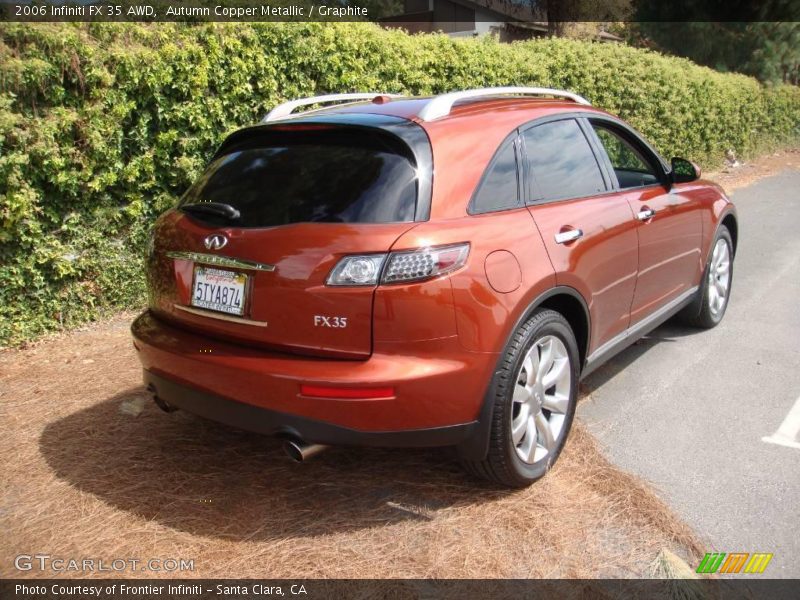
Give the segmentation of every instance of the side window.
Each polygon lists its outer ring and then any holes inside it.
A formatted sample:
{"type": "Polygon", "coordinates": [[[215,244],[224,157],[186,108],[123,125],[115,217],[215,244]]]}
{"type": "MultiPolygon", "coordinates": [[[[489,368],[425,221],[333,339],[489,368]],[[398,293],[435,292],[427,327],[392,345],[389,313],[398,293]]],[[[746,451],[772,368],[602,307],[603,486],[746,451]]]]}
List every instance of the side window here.
{"type": "Polygon", "coordinates": [[[510,209],[520,206],[518,187],[517,164],[515,147],[513,140],[507,142],[499,151],[483,178],[479,188],[473,199],[469,211],[471,215],[510,209]]]}
{"type": "Polygon", "coordinates": [[[659,183],[658,175],[651,162],[647,160],[641,151],[612,128],[599,123],[591,123],[609,158],[618,180],[620,187],[624,189],[651,185],[659,183]]]}
{"type": "Polygon", "coordinates": [[[531,171],[534,199],[548,200],[581,197],[603,192],[606,188],[599,166],[589,143],[577,122],[571,119],[546,123],[530,128],[523,133],[528,163],[531,171]]]}

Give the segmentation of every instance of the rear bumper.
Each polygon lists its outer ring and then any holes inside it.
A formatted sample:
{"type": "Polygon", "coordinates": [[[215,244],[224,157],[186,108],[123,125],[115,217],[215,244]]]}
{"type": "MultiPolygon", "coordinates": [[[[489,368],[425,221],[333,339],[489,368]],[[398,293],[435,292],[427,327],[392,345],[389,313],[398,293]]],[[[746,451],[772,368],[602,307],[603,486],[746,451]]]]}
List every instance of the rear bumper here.
{"type": "Polygon", "coordinates": [[[173,407],[182,409],[197,415],[238,428],[263,434],[293,436],[309,442],[331,445],[400,447],[425,447],[458,445],[470,437],[477,424],[473,423],[417,430],[370,432],[351,429],[316,420],[278,412],[239,402],[180,384],[145,370],[144,381],[149,390],[173,407]]]}
{"type": "Polygon", "coordinates": [[[497,355],[468,352],[461,347],[456,337],[403,344],[384,344],[368,360],[332,360],[281,354],[219,341],[170,325],[145,312],[132,325],[134,343],[145,371],[145,381],[167,403],[194,413],[237,427],[262,433],[295,435],[309,442],[336,445],[404,446],[443,446],[468,444],[476,429],[485,391],[497,359],[497,355]],[[318,398],[301,395],[301,385],[311,386],[359,388],[390,387],[395,392],[391,397],[360,399],[318,398]]]}

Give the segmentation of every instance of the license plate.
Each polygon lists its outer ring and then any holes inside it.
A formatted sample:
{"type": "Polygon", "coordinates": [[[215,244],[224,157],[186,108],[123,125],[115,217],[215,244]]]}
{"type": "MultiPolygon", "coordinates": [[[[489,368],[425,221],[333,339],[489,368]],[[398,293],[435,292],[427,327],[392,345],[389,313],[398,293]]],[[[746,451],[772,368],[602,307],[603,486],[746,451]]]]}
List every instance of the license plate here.
{"type": "Polygon", "coordinates": [[[244,314],[245,294],[248,276],[246,274],[195,265],[193,291],[191,302],[192,306],[239,316],[244,314]]]}

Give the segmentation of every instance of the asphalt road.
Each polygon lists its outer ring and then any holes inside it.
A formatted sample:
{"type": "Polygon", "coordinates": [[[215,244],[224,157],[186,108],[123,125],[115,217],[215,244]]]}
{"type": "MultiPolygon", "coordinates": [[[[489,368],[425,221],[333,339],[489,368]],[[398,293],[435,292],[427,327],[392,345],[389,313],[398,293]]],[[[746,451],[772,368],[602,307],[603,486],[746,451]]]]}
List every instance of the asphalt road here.
{"type": "Polygon", "coordinates": [[[578,406],[578,416],[600,440],[611,461],[651,482],[662,497],[709,543],[708,551],[775,553],[763,577],[800,577],[800,321],[800,171],[791,171],[762,180],[732,194],[739,213],[740,242],[734,266],[732,297],[722,324],[710,331],[696,331],[670,321],[607,363],[584,382],[592,394],[578,406]]]}

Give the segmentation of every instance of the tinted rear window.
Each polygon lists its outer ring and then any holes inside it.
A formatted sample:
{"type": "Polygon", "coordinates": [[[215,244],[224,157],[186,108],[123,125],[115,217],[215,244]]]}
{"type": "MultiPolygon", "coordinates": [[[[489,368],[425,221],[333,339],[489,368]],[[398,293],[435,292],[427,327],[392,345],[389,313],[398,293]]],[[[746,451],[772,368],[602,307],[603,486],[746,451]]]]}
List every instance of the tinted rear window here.
{"type": "MultiPolygon", "coordinates": [[[[408,222],[414,220],[417,195],[417,176],[415,167],[409,158],[382,144],[324,143],[289,143],[281,142],[236,150],[215,159],[200,178],[183,197],[180,206],[205,202],[226,203],[241,212],[239,219],[225,224],[243,227],[264,227],[303,222],[370,223],[408,222]]],[[[215,218],[202,216],[202,220],[209,221],[215,218]]]]}

